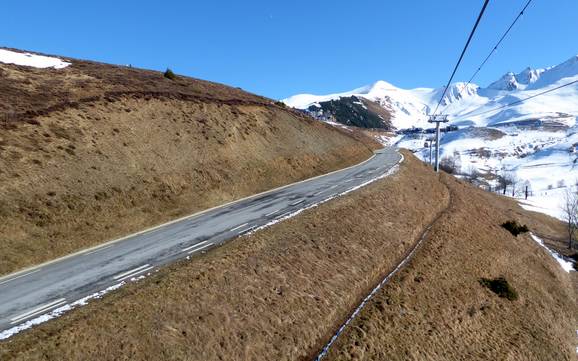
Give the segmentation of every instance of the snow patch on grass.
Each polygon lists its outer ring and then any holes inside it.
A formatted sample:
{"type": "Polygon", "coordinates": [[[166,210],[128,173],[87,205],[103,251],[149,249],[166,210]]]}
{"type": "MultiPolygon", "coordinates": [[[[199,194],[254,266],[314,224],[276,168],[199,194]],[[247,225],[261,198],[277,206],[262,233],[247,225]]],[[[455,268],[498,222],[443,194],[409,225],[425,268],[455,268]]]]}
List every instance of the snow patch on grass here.
{"type": "Polygon", "coordinates": [[[70,65],[71,63],[62,60],[58,58],[39,55],[35,54],[27,53],[16,52],[4,49],[0,49],[0,62],[8,64],[13,64],[38,68],[48,68],[61,69],[66,67],[70,65]]]}
{"type": "Polygon", "coordinates": [[[574,270],[573,263],[564,259],[562,256],[546,247],[542,239],[531,233],[530,232],[531,237],[541,246],[548,251],[549,254],[559,263],[563,270],[569,273],[569,272],[574,270]]]}

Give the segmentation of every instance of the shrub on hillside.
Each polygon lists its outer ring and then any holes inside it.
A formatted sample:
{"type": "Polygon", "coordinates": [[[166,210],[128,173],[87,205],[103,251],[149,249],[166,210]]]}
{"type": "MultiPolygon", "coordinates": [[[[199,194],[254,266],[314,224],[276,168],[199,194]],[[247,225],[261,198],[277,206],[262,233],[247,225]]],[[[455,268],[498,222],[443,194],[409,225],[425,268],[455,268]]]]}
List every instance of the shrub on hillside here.
{"type": "Polygon", "coordinates": [[[446,156],[441,159],[439,165],[440,169],[449,174],[459,174],[461,171],[461,161],[459,153],[455,152],[454,155],[450,156],[446,156]]]}
{"type": "Polygon", "coordinates": [[[489,289],[500,297],[505,298],[511,301],[518,300],[518,295],[514,288],[512,287],[504,277],[499,277],[493,279],[481,278],[479,281],[481,285],[489,289]]]}
{"type": "Polygon", "coordinates": [[[163,75],[164,77],[169,79],[171,80],[175,80],[177,77],[175,73],[169,68],[167,68],[163,75]]]}
{"type": "Polygon", "coordinates": [[[524,233],[529,231],[528,227],[525,225],[520,225],[517,221],[513,220],[503,223],[501,226],[507,230],[513,235],[517,237],[520,233],[524,233]]]}

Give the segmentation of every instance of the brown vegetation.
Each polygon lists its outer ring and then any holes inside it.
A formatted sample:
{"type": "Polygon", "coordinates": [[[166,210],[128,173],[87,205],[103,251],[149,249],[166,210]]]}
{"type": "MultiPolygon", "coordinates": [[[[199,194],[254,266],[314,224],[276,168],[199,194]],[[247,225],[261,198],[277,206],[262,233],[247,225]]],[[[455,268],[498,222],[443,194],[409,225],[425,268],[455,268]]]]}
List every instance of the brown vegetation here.
{"type": "Polygon", "coordinates": [[[354,164],[368,158],[378,145],[362,136],[337,129],[279,106],[270,100],[222,85],[179,76],[172,80],[166,79],[162,73],[67,59],[73,64],[65,69],[38,69],[5,64],[0,65],[0,114],[14,114],[8,121],[0,125],[0,274],[4,274],[191,213],[262,191],[354,164]]]}
{"type": "Polygon", "coordinates": [[[515,237],[499,225],[512,218],[529,226],[531,230],[545,236],[559,233],[559,223],[547,217],[524,211],[512,201],[468,186],[444,174],[443,179],[451,190],[452,204],[449,211],[434,226],[426,242],[407,267],[377,294],[332,348],[327,360],[575,360],[576,303],[571,279],[550,256],[525,234],[515,237]],[[497,280],[501,285],[492,285],[494,293],[484,287],[497,280]]]}
{"type": "Polygon", "coordinates": [[[447,203],[448,192],[428,168],[407,153],[407,159],[398,173],[349,195],[332,201],[250,236],[239,238],[202,256],[170,266],[146,280],[133,284],[58,319],[16,336],[0,345],[0,359],[39,360],[83,360],[97,358],[101,360],[181,360],[185,359],[220,360],[294,360],[309,356],[312,350],[317,350],[360,300],[384,274],[397,264],[422,230],[447,203]]]}

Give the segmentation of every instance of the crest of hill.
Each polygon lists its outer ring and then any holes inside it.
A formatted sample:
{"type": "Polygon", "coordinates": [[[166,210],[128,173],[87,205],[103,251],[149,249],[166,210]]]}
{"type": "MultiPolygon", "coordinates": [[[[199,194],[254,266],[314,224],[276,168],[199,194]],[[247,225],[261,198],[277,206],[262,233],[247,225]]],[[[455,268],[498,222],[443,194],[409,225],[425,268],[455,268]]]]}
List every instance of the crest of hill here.
{"type": "Polygon", "coordinates": [[[224,85],[177,75],[173,81],[159,72],[60,57],[56,59],[37,58],[33,55],[17,58],[47,67],[0,63],[0,207],[0,235],[8,235],[0,244],[0,275],[51,259],[186,215],[240,198],[358,163],[370,157],[377,144],[365,136],[330,126],[268,99],[224,85]]]}
{"type": "MultiPolygon", "coordinates": [[[[113,65],[64,57],[58,57],[70,65],[59,68],[48,67],[42,68],[0,62],[0,119],[4,118],[6,122],[28,120],[40,115],[45,115],[53,111],[60,110],[101,99],[115,100],[122,96],[153,98],[167,98],[233,104],[270,105],[272,100],[246,92],[240,89],[208,81],[178,75],[174,80],[164,77],[162,72],[135,68],[130,66],[113,65]]],[[[26,53],[16,49],[0,48],[0,50],[44,57],[44,54],[26,53]]]]}

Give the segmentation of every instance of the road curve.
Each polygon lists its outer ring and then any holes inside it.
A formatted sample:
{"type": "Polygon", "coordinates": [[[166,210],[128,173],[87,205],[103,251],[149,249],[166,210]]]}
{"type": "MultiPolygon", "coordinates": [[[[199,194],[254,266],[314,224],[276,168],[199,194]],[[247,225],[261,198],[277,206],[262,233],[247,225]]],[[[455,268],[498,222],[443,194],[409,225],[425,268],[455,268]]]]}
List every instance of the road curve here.
{"type": "Polygon", "coordinates": [[[376,152],[372,158],[355,166],[279,188],[202,212],[47,263],[0,278],[0,339],[8,337],[15,332],[39,322],[39,317],[106,289],[148,273],[162,266],[193,254],[203,252],[249,231],[285,217],[299,210],[324,201],[384,175],[403,158],[394,148],[385,148],[376,152]]]}

